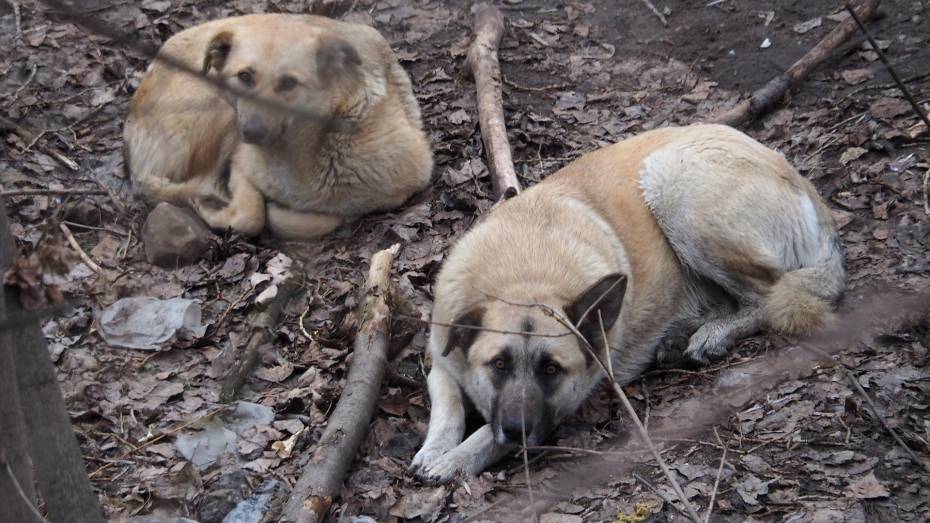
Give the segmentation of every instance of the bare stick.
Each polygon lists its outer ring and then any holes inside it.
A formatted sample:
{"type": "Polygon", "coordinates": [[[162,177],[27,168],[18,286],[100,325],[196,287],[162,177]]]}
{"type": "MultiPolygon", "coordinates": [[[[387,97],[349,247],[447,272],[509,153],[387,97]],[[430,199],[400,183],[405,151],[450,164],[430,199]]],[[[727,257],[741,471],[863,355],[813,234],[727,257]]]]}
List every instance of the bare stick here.
{"type": "Polygon", "coordinates": [[[475,17],[474,28],[475,37],[468,51],[466,63],[470,69],[476,85],[479,122],[495,193],[496,200],[511,198],[520,192],[520,185],[514,169],[511,152],[507,135],[503,110],[501,90],[501,75],[497,52],[498,47],[504,31],[504,18],[502,12],[496,7],[486,4],[478,7],[475,17]]]}
{"type": "Polygon", "coordinates": [[[692,519],[690,515],[682,511],[682,509],[672,503],[663,493],[659,491],[648,481],[637,473],[633,472],[631,475],[637,480],[639,481],[662,500],[666,504],[683,516],[689,519],[692,519]]]}
{"type": "Polygon", "coordinates": [[[401,246],[396,244],[373,255],[366,284],[366,297],[361,314],[362,323],[355,341],[352,361],[345,387],[316,448],[304,468],[285,505],[283,522],[315,523],[323,520],[342,484],[344,478],[366,433],[376,408],[387,358],[391,314],[392,290],[390,275],[392,264],[401,246]]]}
{"type": "Polygon", "coordinates": [[[39,195],[50,196],[94,195],[106,195],[107,191],[94,189],[26,189],[22,190],[18,190],[0,191],[0,197],[25,196],[35,196],[39,195]]]}
{"type": "Polygon", "coordinates": [[[859,394],[866,402],[873,415],[877,418],[886,431],[892,436],[895,441],[906,453],[915,465],[920,466],[930,473],[930,465],[920,460],[899,435],[887,422],[884,416],[879,412],[877,407],[872,399],[862,387],[858,380],[846,365],[839,361],[832,358],[830,354],[810,344],[799,345],[804,349],[814,353],[828,362],[838,365],[847,378],[859,394]]]}
{"type": "Polygon", "coordinates": [[[716,495],[718,491],[723,469],[726,462],[726,458],[728,449],[723,443],[720,437],[716,427],[714,427],[714,432],[719,445],[723,446],[723,451],[712,492],[708,505],[706,515],[704,519],[704,523],[709,523],[713,510],[716,495]]]}
{"type": "Polygon", "coordinates": [[[103,269],[95,262],[88,255],[80,246],[67,225],[63,223],[59,223],[59,228],[65,236],[69,244],[77,253],[85,265],[97,274],[104,274],[103,269]]]}
{"type": "Polygon", "coordinates": [[[868,40],[873,50],[878,56],[885,66],[894,81],[914,110],[926,126],[928,131],[930,131],[930,121],[927,116],[890,62],[873,37],[869,32],[856,12],[846,3],[845,8],[858,27],[868,40]]]}
{"type": "MultiPolygon", "coordinates": [[[[750,97],[729,110],[710,117],[709,122],[729,125],[735,127],[745,124],[768,110],[780,100],[790,88],[794,87],[856,31],[856,22],[851,18],[842,22],[823,38],[820,42],[797,61],[784,73],[754,92],[750,97]]],[[[880,0],[864,0],[857,9],[859,16],[864,19],[870,18],[876,11],[880,0]]]]}
{"type": "MultiPolygon", "coordinates": [[[[584,348],[590,353],[608,378],[614,391],[620,400],[629,417],[633,420],[642,443],[648,448],[671,485],[677,496],[685,507],[689,518],[696,523],[700,523],[701,519],[695,510],[688,501],[683,491],[671,472],[638,416],[636,412],[622,388],[614,379],[607,365],[602,361],[593,345],[589,342],[572,322],[566,318],[564,314],[544,304],[531,303],[531,304],[511,302],[491,296],[492,298],[514,306],[537,307],[571,331],[576,337],[584,348]]],[[[605,358],[610,358],[610,349],[605,335],[603,337],[605,348],[605,358]]],[[[601,320],[600,325],[602,334],[605,331],[601,320]]]]}
{"type": "Polygon", "coordinates": [[[98,17],[77,11],[70,2],[59,0],[40,0],[41,3],[60,11],[68,20],[92,33],[110,38],[116,44],[130,48],[150,59],[154,60],[179,73],[195,77],[221,91],[234,94],[238,97],[249,100],[268,110],[281,112],[307,120],[319,122],[327,130],[344,133],[354,132],[358,127],[358,123],[352,119],[323,114],[303,107],[294,107],[267,97],[261,97],[240,89],[233,89],[220,80],[203,74],[201,70],[186,63],[176,57],[160,53],[157,47],[144,42],[133,34],[125,33],[113,28],[98,17]]]}
{"type": "Polygon", "coordinates": [[[271,339],[273,330],[277,327],[282,311],[287,305],[300,287],[297,282],[295,277],[291,276],[278,284],[277,294],[255,317],[252,321],[251,333],[244,349],[224,374],[220,397],[221,401],[228,402],[233,401],[238,394],[239,389],[251,374],[254,367],[258,360],[259,349],[271,339]]]}
{"type": "Polygon", "coordinates": [[[8,4],[12,7],[14,13],[15,33],[15,38],[18,42],[22,40],[22,23],[21,8],[18,1],[14,0],[6,0],[8,4]]]}
{"type": "Polygon", "coordinates": [[[930,179],[930,168],[924,173],[922,182],[923,196],[923,204],[925,212],[930,217],[930,196],[928,196],[928,179],[930,179]]]}
{"type": "Polygon", "coordinates": [[[166,438],[190,427],[232,407],[234,405],[223,405],[197,418],[179,425],[152,438],[139,445],[132,448],[124,453],[116,459],[108,462],[92,472],[88,478],[93,479],[102,472],[119,463],[136,453],[166,438]]]}
{"type": "Polygon", "coordinates": [[[665,17],[656,7],[650,0],[641,0],[654,15],[659,19],[663,26],[667,27],[668,23],[665,17]]]}

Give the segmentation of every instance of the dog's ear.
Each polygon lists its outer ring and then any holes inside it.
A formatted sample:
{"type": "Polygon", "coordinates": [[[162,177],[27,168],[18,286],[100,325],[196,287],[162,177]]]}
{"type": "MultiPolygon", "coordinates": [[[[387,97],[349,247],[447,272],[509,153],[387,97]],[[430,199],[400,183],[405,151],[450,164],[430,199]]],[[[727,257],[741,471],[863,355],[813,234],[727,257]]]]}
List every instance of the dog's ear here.
{"type": "Polygon", "coordinates": [[[477,307],[459,316],[453,321],[453,326],[449,328],[447,342],[441,355],[446,356],[457,347],[466,352],[481,330],[469,327],[480,327],[485,313],[485,309],[481,307],[477,307]]]}
{"type": "Polygon", "coordinates": [[[611,328],[619,317],[620,312],[627,285],[627,278],[624,274],[614,273],[604,277],[587,289],[570,304],[566,310],[569,319],[589,342],[597,348],[600,339],[601,319],[605,333],[611,328]]]}
{"type": "Polygon", "coordinates": [[[361,58],[357,51],[350,43],[343,39],[332,35],[325,34],[320,36],[316,53],[317,73],[324,82],[341,77],[345,74],[358,68],[361,64],[361,58]]]}
{"type": "Polygon", "coordinates": [[[203,61],[202,72],[205,74],[209,72],[211,68],[218,71],[222,69],[231,50],[232,38],[232,33],[228,31],[222,31],[214,36],[208,45],[203,61]]]}

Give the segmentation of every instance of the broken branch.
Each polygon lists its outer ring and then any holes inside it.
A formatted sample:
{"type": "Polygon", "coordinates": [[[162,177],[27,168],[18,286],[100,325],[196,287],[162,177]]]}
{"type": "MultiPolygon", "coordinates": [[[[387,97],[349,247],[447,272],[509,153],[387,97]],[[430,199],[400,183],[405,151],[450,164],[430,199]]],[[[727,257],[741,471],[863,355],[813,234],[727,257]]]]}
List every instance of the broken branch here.
{"type": "MultiPolygon", "coordinates": [[[[820,42],[797,61],[784,73],[773,79],[761,88],[753,92],[751,96],[730,109],[710,118],[709,122],[737,127],[747,123],[768,110],[784,97],[788,90],[794,87],[819,65],[857,30],[856,22],[850,17],[842,22],[823,38],[820,42]]],[[[858,15],[864,19],[872,18],[881,0],[864,0],[856,10],[858,15]]]]}
{"type": "Polygon", "coordinates": [[[238,394],[239,389],[247,379],[258,360],[259,349],[269,341],[273,331],[278,323],[282,311],[287,305],[300,287],[294,276],[289,276],[283,281],[279,283],[277,293],[261,312],[257,314],[252,322],[251,333],[241,356],[237,357],[225,374],[222,385],[220,397],[222,401],[227,402],[233,401],[238,394]]]}
{"type": "Polygon", "coordinates": [[[366,295],[361,314],[362,322],[355,341],[352,360],[345,387],[319,442],[292,491],[284,509],[284,521],[307,523],[322,521],[331,505],[366,433],[376,407],[386,363],[390,334],[392,284],[390,280],[391,267],[400,247],[398,243],[373,255],[366,284],[366,295]]]}
{"type": "Polygon", "coordinates": [[[504,30],[504,18],[502,12],[496,7],[486,4],[478,7],[475,16],[474,29],[475,37],[468,51],[466,62],[475,81],[477,93],[477,102],[480,128],[486,151],[496,200],[507,199],[514,196],[520,192],[520,184],[515,172],[506,129],[501,90],[501,75],[497,52],[504,30]]]}

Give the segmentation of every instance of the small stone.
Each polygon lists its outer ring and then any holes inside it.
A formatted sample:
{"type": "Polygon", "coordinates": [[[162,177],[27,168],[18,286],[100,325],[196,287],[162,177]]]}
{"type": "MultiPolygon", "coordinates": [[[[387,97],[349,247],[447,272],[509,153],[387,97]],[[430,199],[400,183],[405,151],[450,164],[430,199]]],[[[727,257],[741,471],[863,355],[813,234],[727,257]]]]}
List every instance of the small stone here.
{"type": "Polygon", "coordinates": [[[166,268],[172,268],[191,263],[201,258],[210,246],[212,233],[199,217],[191,210],[164,202],[157,205],[150,213],[146,220],[142,232],[146,257],[150,263],[166,268]]]}

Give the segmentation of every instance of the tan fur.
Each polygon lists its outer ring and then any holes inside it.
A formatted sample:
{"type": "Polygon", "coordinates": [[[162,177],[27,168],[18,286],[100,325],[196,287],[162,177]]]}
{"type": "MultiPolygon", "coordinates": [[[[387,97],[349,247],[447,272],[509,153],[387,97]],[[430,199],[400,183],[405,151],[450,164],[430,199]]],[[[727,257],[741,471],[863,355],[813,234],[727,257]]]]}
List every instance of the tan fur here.
{"type": "Polygon", "coordinates": [[[133,98],[124,131],[127,165],[137,192],[150,203],[166,201],[195,208],[210,226],[255,235],[267,228],[277,235],[290,238],[314,238],[369,212],[397,207],[430,182],[432,157],[410,81],[384,37],[370,27],[313,16],[268,14],[227,18],[192,27],[167,40],[160,52],[214,77],[233,88],[284,105],[358,123],[356,132],[324,129],[322,121],[296,117],[290,113],[265,107],[243,96],[232,95],[157,61],[153,63],[133,98]],[[242,139],[255,123],[265,131],[259,139],[242,139]],[[294,78],[297,86],[284,90],[281,78],[294,78]],[[238,75],[247,70],[254,84],[244,84],[238,75]],[[229,180],[222,177],[228,166],[229,180]]]}
{"type": "Polygon", "coordinates": [[[545,337],[566,330],[562,322],[569,318],[601,352],[600,331],[577,312],[596,296],[609,296],[596,312],[604,320],[615,380],[628,383],[656,360],[662,339],[687,325],[688,346],[683,355],[700,362],[720,356],[739,338],[754,333],[763,323],[790,333],[804,333],[828,320],[833,302],[843,290],[842,258],[832,217],[811,184],[800,176],[782,156],[728,126],[697,125],[654,130],[587,154],[514,199],[501,203],[454,245],[437,277],[429,345],[433,363],[428,382],[433,406],[427,438],[411,467],[429,480],[446,481],[458,473],[475,474],[520,438],[513,421],[521,422],[529,444],[539,444],[556,422],[576,409],[603,377],[574,336],[545,337]],[[467,395],[489,424],[464,440],[463,394],[467,395]],[[540,374],[538,361],[555,362],[560,369],[555,381],[540,374]],[[599,290],[604,281],[622,282],[617,295],[599,290]],[[476,332],[447,324],[476,325],[490,330],[476,332]],[[603,317],[604,310],[613,310],[614,317],[603,317]],[[623,304],[611,309],[610,300],[623,304]],[[532,326],[533,334],[519,334],[532,326]]]}

